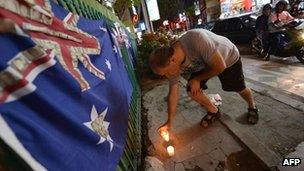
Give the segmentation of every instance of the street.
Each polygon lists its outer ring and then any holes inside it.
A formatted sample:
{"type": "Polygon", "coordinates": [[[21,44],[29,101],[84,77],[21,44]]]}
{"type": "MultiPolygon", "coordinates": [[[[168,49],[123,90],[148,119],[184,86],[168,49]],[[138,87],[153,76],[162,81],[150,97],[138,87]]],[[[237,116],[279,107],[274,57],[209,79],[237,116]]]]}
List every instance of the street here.
{"type": "MultiPolygon", "coordinates": [[[[223,100],[223,104],[220,108],[224,114],[219,122],[206,129],[201,128],[198,124],[200,120],[205,113],[205,110],[187,96],[185,89],[181,87],[181,92],[177,114],[170,137],[175,145],[175,155],[170,158],[165,151],[166,144],[159,135],[156,130],[166,120],[167,114],[166,97],[168,90],[168,83],[164,81],[159,82],[153,87],[151,82],[144,84],[142,88],[149,87],[143,94],[143,105],[147,112],[149,137],[151,144],[148,150],[148,154],[157,158],[163,163],[163,170],[215,170],[223,167],[229,170],[263,170],[268,167],[273,167],[277,166],[280,170],[288,170],[288,168],[282,168],[281,162],[284,157],[299,157],[303,159],[304,124],[303,102],[304,97],[303,85],[304,65],[295,61],[291,58],[285,60],[273,58],[269,61],[264,61],[252,55],[242,55],[243,67],[247,85],[253,89],[256,102],[260,112],[260,119],[258,124],[249,126],[246,122],[246,103],[235,93],[225,92],[221,90],[220,82],[217,78],[211,79],[207,84],[209,88],[207,94],[220,94],[223,100]]],[[[182,79],[181,86],[186,86],[186,81],[182,79]]],[[[304,170],[300,167],[295,170],[304,170]]]]}

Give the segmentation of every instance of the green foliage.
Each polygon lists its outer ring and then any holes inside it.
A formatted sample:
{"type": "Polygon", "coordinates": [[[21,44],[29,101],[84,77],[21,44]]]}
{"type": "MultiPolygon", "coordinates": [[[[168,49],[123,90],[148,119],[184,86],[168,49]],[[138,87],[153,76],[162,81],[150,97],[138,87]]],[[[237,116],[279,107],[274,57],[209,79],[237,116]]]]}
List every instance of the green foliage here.
{"type": "Polygon", "coordinates": [[[171,20],[177,17],[178,15],[178,13],[180,13],[184,11],[184,4],[185,4],[183,0],[158,0],[158,3],[160,15],[162,20],[167,20],[165,19],[171,20]]]}
{"type": "Polygon", "coordinates": [[[185,10],[185,12],[188,17],[195,16],[195,7],[193,4],[192,6],[188,6],[185,10]]]}
{"type": "Polygon", "coordinates": [[[122,16],[125,10],[131,7],[132,7],[132,3],[134,6],[139,6],[140,4],[140,0],[116,0],[114,4],[113,5],[114,10],[116,14],[120,17],[122,16]]]}
{"type": "Polygon", "coordinates": [[[133,27],[133,25],[132,21],[123,21],[124,26],[129,27],[133,27]]]}

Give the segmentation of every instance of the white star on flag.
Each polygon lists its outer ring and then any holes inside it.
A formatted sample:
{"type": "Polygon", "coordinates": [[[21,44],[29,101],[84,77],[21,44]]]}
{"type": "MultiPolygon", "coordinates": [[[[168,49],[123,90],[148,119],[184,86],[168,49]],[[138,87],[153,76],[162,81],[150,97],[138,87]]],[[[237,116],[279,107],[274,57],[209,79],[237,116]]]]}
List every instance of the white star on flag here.
{"type": "Polygon", "coordinates": [[[105,32],[107,32],[107,29],[104,27],[99,26],[99,29],[105,32]]]}
{"type": "Polygon", "coordinates": [[[112,137],[111,139],[108,129],[110,124],[111,123],[104,120],[107,113],[108,108],[107,108],[100,114],[98,114],[94,105],[93,105],[90,116],[91,117],[91,121],[83,123],[83,124],[96,133],[100,136],[100,139],[97,145],[103,143],[103,142],[108,141],[110,145],[110,151],[114,150],[113,149],[113,142],[112,137]]]}
{"type": "Polygon", "coordinates": [[[114,44],[113,49],[113,50],[116,54],[118,52],[117,48],[114,44]]]}
{"type": "Polygon", "coordinates": [[[111,64],[109,60],[107,59],[106,58],[106,62],[105,62],[109,70],[111,71],[111,64]]]}
{"type": "Polygon", "coordinates": [[[132,47],[130,42],[127,37],[126,35],[125,39],[125,43],[127,48],[131,48],[132,47]]]}

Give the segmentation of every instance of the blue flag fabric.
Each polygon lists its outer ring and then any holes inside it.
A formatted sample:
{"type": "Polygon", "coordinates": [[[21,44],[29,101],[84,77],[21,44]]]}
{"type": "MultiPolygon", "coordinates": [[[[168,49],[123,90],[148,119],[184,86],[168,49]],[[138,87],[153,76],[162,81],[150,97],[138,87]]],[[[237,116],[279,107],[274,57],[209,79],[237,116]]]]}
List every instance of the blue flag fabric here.
{"type": "MultiPolygon", "coordinates": [[[[46,42],[42,43],[40,37],[50,36],[42,33],[31,32],[33,28],[27,29],[28,36],[18,33],[8,33],[0,34],[0,49],[1,53],[0,68],[0,137],[8,144],[33,168],[52,170],[115,170],[124,149],[128,122],[128,114],[132,91],[132,87],[123,62],[111,40],[111,34],[104,20],[95,21],[75,16],[75,20],[70,19],[74,16],[56,4],[51,3],[51,9],[59,25],[61,21],[74,23],[79,33],[90,38],[94,37],[98,41],[100,48],[99,54],[89,48],[83,49],[58,43],[46,42]],[[85,51],[88,55],[78,56],[85,51]],[[75,65],[78,58],[80,62],[75,65]]],[[[0,17],[16,17],[16,25],[21,26],[19,19],[23,17],[19,14],[15,16],[9,15],[10,11],[0,6],[0,17]]],[[[67,31],[72,36],[65,38],[75,41],[72,37],[78,35],[67,31]]],[[[62,38],[46,39],[60,42],[62,38]]],[[[82,42],[81,46],[87,45],[82,42]]]]}

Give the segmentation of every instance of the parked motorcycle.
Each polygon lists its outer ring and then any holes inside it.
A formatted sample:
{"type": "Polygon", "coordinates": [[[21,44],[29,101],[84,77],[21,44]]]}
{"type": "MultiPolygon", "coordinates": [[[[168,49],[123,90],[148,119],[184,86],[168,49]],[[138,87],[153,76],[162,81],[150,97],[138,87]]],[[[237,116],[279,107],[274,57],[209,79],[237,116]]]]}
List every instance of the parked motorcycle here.
{"type": "MultiPolygon", "coordinates": [[[[281,27],[281,30],[279,34],[281,34],[281,40],[280,40],[278,49],[276,49],[274,55],[278,57],[282,57],[283,58],[296,56],[296,57],[300,62],[304,64],[304,20],[300,20],[296,19],[295,20],[281,27]]],[[[262,42],[260,38],[257,37],[252,40],[252,49],[257,52],[259,56],[262,56],[262,50],[263,50],[262,46],[262,42]]],[[[271,54],[266,54],[269,55],[271,54]]]]}

